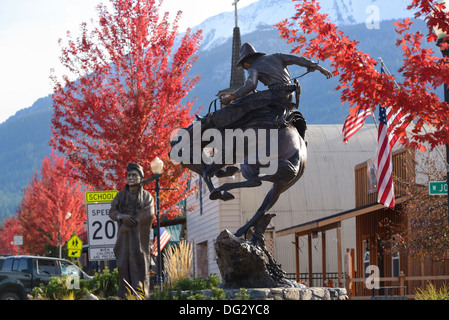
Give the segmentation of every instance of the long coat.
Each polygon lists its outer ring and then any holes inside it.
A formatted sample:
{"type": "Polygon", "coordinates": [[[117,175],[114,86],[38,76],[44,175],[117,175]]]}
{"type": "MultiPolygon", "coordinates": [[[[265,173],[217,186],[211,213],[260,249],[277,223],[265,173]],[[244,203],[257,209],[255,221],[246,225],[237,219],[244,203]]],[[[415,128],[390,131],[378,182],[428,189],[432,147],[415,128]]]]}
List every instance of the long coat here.
{"type": "Polygon", "coordinates": [[[149,192],[140,187],[137,193],[137,201],[131,201],[129,187],[127,186],[117,194],[111,204],[111,208],[109,212],[109,217],[113,220],[118,222],[118,231],[117,240],[114,249],[114,253],[116,257],[119,276],[119,286],[118,295],[124,298],[128,290],[123,278],[135,289],[142,285],[144,286],[146,294],[148,295],[150,286],[150,278],[149,276],[151,256],[150,256],[152,247],[150,241],[151,228],[154,215],[154,200],[149,192]],[[137,221],[136,227],[129,227],[120,221],[120,216],[129,214],[137,221]]]}

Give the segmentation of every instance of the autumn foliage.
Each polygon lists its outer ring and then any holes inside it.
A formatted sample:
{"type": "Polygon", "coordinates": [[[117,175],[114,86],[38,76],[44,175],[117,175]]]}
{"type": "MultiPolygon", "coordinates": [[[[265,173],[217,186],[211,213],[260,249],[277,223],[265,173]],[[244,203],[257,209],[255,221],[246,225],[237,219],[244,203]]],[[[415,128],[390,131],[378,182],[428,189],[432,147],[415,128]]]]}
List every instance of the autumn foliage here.
{"type": "MultiPolygon", "coordinates": [[[[14,255],[18,254],[19,250],[18,246],[13,244],[14,236],[23,236],[23,232],[20,224],[18,220],[17,216],[14,215],[4,220],[2,225],[0,228],[0,254],[10,254],[14,255]]],[[[22,254],[27,253],[20,248],[20,253],[22,254]]]]}
{"type": "Polygon", "coordinates": [[[43,159],[40,172],[35,173],[30,183],[23,191],[23,199],[18,209],[18,220],[21,226],[23,238],[23,250],[31,254],[44,254],[46,243],[57,248],[61,243],[62,247],[69,239],[74,231],[78,236],[82,235],[83,224],[86,219],[86,212],[84,198],[84,192],[81,188],[81,184],[74,179],[71,175],[74,169],[67,160],[53,152],[50,156],[43,159]]]}
{"type": "MultiPolygon", "coordinates": [[[[449,17],[441,11],[445,7],[435,0],[413,0],[407,9],[416,11],[416,17],[421,17],[426,21],[428,28],[426,36],[422,32],[410,33],[410,26],[414,23],[408,19],[396,23],[398,35],[397,46],[402,47],[404,62],[400,71],[405,78],[401,82],[393,76],[379,73],[380,69],[376,60],[357,48],[358,42],[350,39],[328,19],[328,15],[321,12],[319,2],[314,0],[293,0],[297,2],[295,15],[290,19],[277,24],[281,36],[294,45],[293,53],[302,53],[306,58],[330,62],[334,75],[339,76],[340,82],[336,89],[341,91],[341,101],[350,105],[352,113],[361,108],[374,110],[380,106],[391,106],[393,111],[407,114],[407,122],[416,121],[411,136],[405,136],[405,129],[397,128],[395,132],[406,143],[414,147],[424,149],[423,144],[427,142],[433,147],[449,142],[449,115],[447,103],[441,101],[432,90],[449,83],[449,66],[446,58],[438,58],[441,54],[421,47],[424,36],[430,42],[436,42],[433,26],[438,26],[449,33],[449,17]],[[422,130],[424,125],[431,125],[436,131],[428,132],[422,130]]],[[[447,44],[443,44],[442,49],[447,49],[447,44]]]]}
{"type": "Polygon", "coordinates": [[[197,76],[190,79],[187,74],[196,59],[195,54],[199,47],[200,32],[192,33],[188,31],[177,43],[179,12],[172,24],[168,20],[168,13],[160,16],[158,12],[160,5],[153,0],[111,0],[112,10],[103,5],[98,6],[98,21],[92,21],[92,31],[87,24],[81,24],[81,34],[75,39],[68,33],[66,42],[60,41],[61,51],[61,61],[67,72],[61,81],[53,74],[55,92],[52,97],[54,102],[54,116],[52,122],[53,138],[51,144],[67,157],[76,169],[75,177],[96,190],[120,189],[124,187],[126,165],[130,162],[140,163],[147,177],[151,175],[150,163],[157,156],[164,161],[164,171],[161,180],[161,188],[167,190],[161,192],[161,210],[171,218],[180,212],[176,206],[186,195],[188,177],[184,168],[169,161],[170,140],[173,130],[188,126],[193,119],[190,114],[192,102],[182,103],[181,101],[198,80],[197,76]]]}

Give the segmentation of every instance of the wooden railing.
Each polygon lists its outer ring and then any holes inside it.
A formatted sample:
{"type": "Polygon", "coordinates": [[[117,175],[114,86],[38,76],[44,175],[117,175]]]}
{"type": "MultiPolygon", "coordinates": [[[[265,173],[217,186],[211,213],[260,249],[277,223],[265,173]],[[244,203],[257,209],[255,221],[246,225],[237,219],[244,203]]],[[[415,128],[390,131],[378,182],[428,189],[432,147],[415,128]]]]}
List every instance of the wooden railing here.
{"type": "MultiPolygon", "coordinates": [[[[409,287],[406,284],[412,281],[420,281],[424,282],[435,281],[449,281],[449,275],[427,276],[406,276],[402,271],[399,277],[386,277],[378,278],[377,280],[384,283],[387,282],[395,283],[396,285],[388,287],[382,287],[383,289],[396,288],[399,292],[394,296],[403,296],[409,299],[414,299],[415,295],[411,292],[410,292],[405,288],[409,287]]],[[[345,285],[349,299],[354,300],[368,300],[372,298],[372,294],[368,296],[355,295],[355,283],[365,283],[367,280],[367,278],[352,278],[347,275],[343,282],[345,283],[345,285]]]]}

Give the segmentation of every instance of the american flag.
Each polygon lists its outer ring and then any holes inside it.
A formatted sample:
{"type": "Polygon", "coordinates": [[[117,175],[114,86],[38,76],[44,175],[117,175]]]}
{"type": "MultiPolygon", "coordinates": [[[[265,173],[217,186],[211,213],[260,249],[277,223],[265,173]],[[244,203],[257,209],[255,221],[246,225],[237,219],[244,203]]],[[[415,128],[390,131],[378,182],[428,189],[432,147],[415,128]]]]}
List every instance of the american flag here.
{"type": "MultiPolygon", "coordinates": [[[[160,246],[161,250],[160,248],[161,252],[165,246],[168,242],[171,237],[171,234],[164,228],[160,228],[161,237],[160,246]]],[[[158,256],[157,235],[154,240],[153,245],[152,255],[157,256],[158,256]]]]}
{"type": "MultiPolygon", "coordinates": [[[[378,145],[377,150],[377,170],[378,192],[378,202],[387,207],[393,209],[395,205],[392,158],[391,151],[393,147],[400,137],[393,134],[395,128],[399,127],[404,128],[408,126],[408,122],[405,121],[405,117],[401,111],[394,114],[393,115],[391,107],[379,107],[378,145]]],[[[382,67],[381,69],[381,73],[386,73],[382,67]]]]}
{"type": "Polygon", "coordinates": [[[344,144],[345,143],[346,145],[350,137],[356,133],[357,131],[361,129],[365,122],[366,117],[367,117],[373,114],[372,113],[370,109],[366,110],[364,109],[360,109],[362,110],[358,110],[357,114],[353,115],[349,114],[346,119],[342,130],[344,144]]]}
{"type": "Polygon", "coordinates": [[[379,107],[379,119],[378,136],[377,159],[377,170],[378,192],[378,202],[387,207],[393,209],[395,205],[392,165],[391,149],[390,144],[390,140],[388,132],[387,108],[383,107],[379,107]]]}

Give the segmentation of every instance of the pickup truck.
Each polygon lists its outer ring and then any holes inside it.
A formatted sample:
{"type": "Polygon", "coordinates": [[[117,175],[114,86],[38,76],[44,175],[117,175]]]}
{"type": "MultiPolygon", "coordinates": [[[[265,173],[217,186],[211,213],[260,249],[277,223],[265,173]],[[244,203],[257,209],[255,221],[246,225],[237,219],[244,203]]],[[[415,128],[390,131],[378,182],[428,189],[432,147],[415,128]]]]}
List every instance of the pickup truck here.
{"type": "Polygon", "coordinates": [[[57,277],[63,275],[67,275],[78,276],[82,279],[92,279],[88,275],[71,262],[63,259],[34,256],[23,256],[13,256],[3,257],[3,263],[0,270],[0,300],[17,300],[26,299],[33,288],[38,286],[42,283],[46,284],[50,281],[50,277],[57,277]]]}

